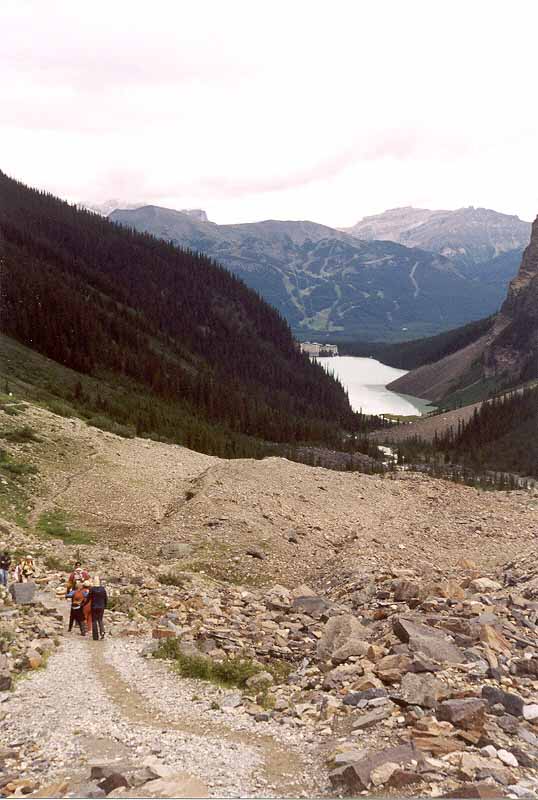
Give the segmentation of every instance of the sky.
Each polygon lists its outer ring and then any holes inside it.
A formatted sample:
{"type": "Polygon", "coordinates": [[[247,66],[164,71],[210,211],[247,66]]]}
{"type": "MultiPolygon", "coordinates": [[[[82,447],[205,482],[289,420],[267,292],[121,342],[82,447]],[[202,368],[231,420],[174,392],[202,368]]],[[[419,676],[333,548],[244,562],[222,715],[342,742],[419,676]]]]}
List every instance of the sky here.
{"type": "Polygon", "coordinates": [[[308,219],[334,226],[350,226],[364,216],[402,205],[450,209],[474,204],[532,219],[538,214],[538,104],[536,100],[536,39],[538,4],[533,0],[196,0],[125,0],[81,2],[58,0],[0,0],[0,171],[76,202],[118,199],[126,203],[148,203],[175,208],[201,207],[218,223],[274,219],[308,219]]]}

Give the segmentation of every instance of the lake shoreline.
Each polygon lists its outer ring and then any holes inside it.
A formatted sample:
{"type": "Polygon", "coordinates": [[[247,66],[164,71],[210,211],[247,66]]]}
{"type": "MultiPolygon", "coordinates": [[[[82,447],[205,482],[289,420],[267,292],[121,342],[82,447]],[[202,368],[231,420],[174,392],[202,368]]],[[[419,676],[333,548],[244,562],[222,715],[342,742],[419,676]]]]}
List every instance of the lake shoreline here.
{"type": "Polygon", "coordinates": [[[411,416],[424,415],[435,408],[424,399],[394,392],[387,388],[388,384],[407,373],[407,371],[388,366],[373,358],[352,356],[314,357],[314,359],[341,382],[348,393],[351,406],[356,411],[375,415],[390,414],[402,416],[411,416]]]}

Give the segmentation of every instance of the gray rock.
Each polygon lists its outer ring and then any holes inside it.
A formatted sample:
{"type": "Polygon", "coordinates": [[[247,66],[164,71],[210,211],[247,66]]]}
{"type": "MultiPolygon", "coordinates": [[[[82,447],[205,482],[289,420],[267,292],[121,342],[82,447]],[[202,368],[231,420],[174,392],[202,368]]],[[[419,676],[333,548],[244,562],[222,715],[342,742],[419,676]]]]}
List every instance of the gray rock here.
{"type": "Polygon", "coordinates": [[[183,558],[191,555],[194,550],[193,545],[187,543],[171,542],[160,546],[159,555],[164,558],[173,560],[183,558]]]}
{"type": "Polygon", "coordinates": [[[243,698],[241,693],[237,692],[233,693],[230,693],[226,695],[220,704],[222,708],[235,708],[241,706],[243,703],[243,698]]]}
{"type": "Polygon", "coordinates": [[[367,631],[353,615],[345,614],[329,618],[325,625],[322,636],[317,645],[317,655],[319,659],[325,661],[331,659],[336,663],[345,661],[351,656],[365,655],[368,649],[368,644],[364,641],[367,631]]]}
{"type": "Polygon", "coordinates": [[[20,604],[28,604],[33,603],[36,591],[36,584],[32,582],[28,582],[26,583],[12,583],[9,588],[10,593],[15,603],[20,604]]]}
{"type": "Polygon", "coordinates": [[[430,673],[418,674],[409,672],[404,675],[401,684],[401,695],[404,700],[411,705],[416,705],[427,708],[435,708],[440,697],[444,689],[444,685],[432,675],[430,673]]]}
{"type": "Polygon", "coordinates": [[[357,761],[351,761],[347,764],[332,771],[329,776],[331,783],[335,789],[343,791],[348,795],[367,790],[371,782],[370,777],[373,770],[387,763],[402,765],[421,760],[421,752],[412,744],[403,744],[380,751],[368,751],[365,757],[357,761]]]}
{"type": "Polygon", "coordinates": [[[497,687],[486,685],[482,687],[482,696],[490,706],[501,704],[509,714],[515,717],[522,717],[525,704],[524,700],[518,695],[507,692],[497,687]]]}
{"type": "Polygon", "coordinates": [[[408,643],[410,650],[420,653],[424,656],[437,662],[462,663],[465,659],[461,650],[448,639],[443,632],[421,623],[402,617],[396,617],[393,621],[393,630],[401,641],[408,643]]]}
{"type": "Polygon", "coordinates": [[[485,709],[486,705],[485,701],[478,698],[466,698],[462,699],[454,699],[445,701],[438,706],[437,713],[438,720],[447,721],[460,728],[474,727],[483,723],[485,709]]]}
{"type": "Polygon", "coordinates": [[[383,688],[375,688],[357,692],[348,692],[343,699],[343,704],[346,705],[357,706],[362,701],[369,701],[378,698],[387,698],[388,694],[387,690],[383,688]]]}
{"type": "Polygon", "coordinates": [[[260,548],[256,547],[250,547],[246,549],[246,554],[254,558],[261,560],[265,560],[266,556],[265,552],[260,548]]]}
{"type": "Polygon", "coordinates": [[[129,785],[126,777],[120,773],[116,772],[113,772],[99,782],[98,787],[100,789],[107,795],[114,790],[121,787],[128,787],[129,785]]]}
{"type": "Polygon", "coordinates": [[[314,618],[318,619],[324,616],[328,616],[328,612],[333,609],[333,605],[323,598],[318,596],[300,596],[295,598],[292,604],[292,610],[305,613],[314,618]]]}
{"type": "Polygon", "coordinates": [[[364,729],[371,727],[388,718],[391,716],[391,712],[390,708],[381,707],[373,710],[355,719],[352,726],[353,730],[364,729]]]}

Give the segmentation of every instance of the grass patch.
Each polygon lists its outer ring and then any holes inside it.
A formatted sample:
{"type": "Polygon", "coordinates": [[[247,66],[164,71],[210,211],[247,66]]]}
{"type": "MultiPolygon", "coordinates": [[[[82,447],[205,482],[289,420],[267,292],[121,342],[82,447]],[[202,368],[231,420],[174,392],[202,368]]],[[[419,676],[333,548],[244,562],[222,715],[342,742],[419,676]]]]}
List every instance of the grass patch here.
{"type": "Polygon", "coordinates": [[[183,576],[172,573],[167,573],[158,575],[158,579],[161,584],[183,588],[185,584],[185,580],[183,576]]]}
{"type": "Polygon", "coordinates": [[[73,527],[69,521],[68,515],[63,511],[57,510],[42,513],[37,523],[37,531],[43,536],[47,538],[55,538],[62,539],[65,544],[90,544],[93,540],[92,535],[87,531],[73,527]]]}
{"type": "Polygon", "coordinates": [[[247,658],[229,656],[220,661],[214,660],[202,655],[187,655],[182,651],[180,639],[169,638],[163,640],[153,655],[157,658],[173,661],[175,667],[182,677],[192,678],[208,681],[223,687],[236,687],[242,689],[246,688],[248,679],[264,671],[270,672],[276,683],[285,682],[292,670],[292,666],[282,661],[274,661],[270,663],[261,665],[247,658]]]}
{"type": "Polygon", "coordinates": [[[120,424],[103,415],[99,415],[88,418],[87,424],[98,429],[115,434],[124,438],[134,438],[136,435],[136,429],[132,426],[120,424]]]}
{"type": "Polygon", "coordinates": [[[70,418],[76,416],[74,409],[67,403],[59,399],[54,399],[47,401],[46,406],[48,410],[55,414],[66,418],[70,418]]]}
{"type": "Polygon", "coordinates": [[[29,426],[23,426],[23,427],[15,429],[11,431],[6,431],[0,432],[0,437],[5,439],[13,443],[23,443],[38,442],[42,441],[35,431],[29,426]]]}
{"type": "Polygon", "coordinates": [[[179,639],[164,639],[158,649],[154,652],[154,657],[174,661],[174,665],[182,677],[193,678],[208,681],[224,687],[232,687],[245,688],[247,680],[261,671],[261,667],[249,659],[243,659],[236,657],[228,657],[221,661],[216,661],[200,655],[187,655],[182,652],[179,639]]]}

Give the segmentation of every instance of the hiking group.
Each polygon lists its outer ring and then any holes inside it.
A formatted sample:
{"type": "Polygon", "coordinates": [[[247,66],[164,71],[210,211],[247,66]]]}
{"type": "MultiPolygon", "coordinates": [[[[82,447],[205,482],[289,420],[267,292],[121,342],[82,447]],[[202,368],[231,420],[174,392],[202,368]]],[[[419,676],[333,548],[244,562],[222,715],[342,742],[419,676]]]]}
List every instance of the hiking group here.
{"type": "MultiPolygon", "coordinates": [[[[105,636],[103,617],[108,603],[107,593],[103,581],[96,575],[92,580],[87,570],[83,569],[80,562],[76,562],[73,570],[68,578],[65,593],[65,598],[70,600],[71,604],[68,631],[72,631],[74,625],[78,626],[80,632],[84,637],[90,630],[94,640],[102,640],[105,636]]],[[[33,583],[37,572],[31,554],[19,560],[13,571],[13,583],[33,583]]],[[[7,588],[12,561],[5,546],[0,555],[0,584],[7,588]]]]}
{"type": "Polygon", "coordinates": [[[75,567],[68,579],[65,597],[71,600],[71,606],[68,630],[70,632],[75,624],[79,627],[81,635],[85,636],[88,630],[92,631],[93,640],[104,639],[105,633],[103,619],[108,600],[104,582],[97,576],[91,579],[87,570],[83,569],[80,562],[76,562],[75,567]]]}

